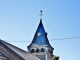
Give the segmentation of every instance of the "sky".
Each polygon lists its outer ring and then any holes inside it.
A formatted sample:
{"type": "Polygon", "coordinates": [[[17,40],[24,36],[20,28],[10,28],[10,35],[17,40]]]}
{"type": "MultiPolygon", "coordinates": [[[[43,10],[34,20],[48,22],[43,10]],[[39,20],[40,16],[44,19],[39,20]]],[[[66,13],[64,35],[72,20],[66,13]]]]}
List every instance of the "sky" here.
{"type": "Polygon", "coordinates": [[[41,16],[38,14],[40,14],[40,10],[44,11],[41,13],[43,14],[42,18],[42,22],[45,30],[48,34],[48,36],[47,36],[49,40],[52,40],[50,41],[49,41],[51,45],[54,49],[53,53],[55,56],[59,56],[60,57],[59,60],[80,60],[80,37],[79,39],[80,35],[80,0],[0,0],[0,39],[1,39],[20,48],[26,51],[27,51],[27,46],[29,46],[29,45],[33,39],[35,33],[39,24],[41,16]],[[21,42],[12,42],[14,41],[23,41],[21,42]],[[64,39],[65,38],[72,38],[70,39],[64,39]],[[63,40],[55,40],[57,39],[61,39],[63,40]],[[76,37],[78,38],[73,38],[76,37]],[[26,41],[28,42],[25,42],[26,41]]]}

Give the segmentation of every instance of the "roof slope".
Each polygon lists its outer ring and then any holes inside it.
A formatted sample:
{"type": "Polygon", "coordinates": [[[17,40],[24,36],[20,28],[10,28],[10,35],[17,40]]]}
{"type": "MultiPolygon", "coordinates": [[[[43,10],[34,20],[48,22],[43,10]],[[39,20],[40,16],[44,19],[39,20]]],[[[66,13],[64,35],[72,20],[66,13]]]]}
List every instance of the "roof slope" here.
{"type": "Polygon", "coordinates": [[[6,45],[12,50],[16,53],[18,54],[26,60],[42,60],[40,59],[36,56],[34,56],[34,55],[23,50],[13,45],[6,42],[2,40],[0,40],[0,41],[6,45]]]}

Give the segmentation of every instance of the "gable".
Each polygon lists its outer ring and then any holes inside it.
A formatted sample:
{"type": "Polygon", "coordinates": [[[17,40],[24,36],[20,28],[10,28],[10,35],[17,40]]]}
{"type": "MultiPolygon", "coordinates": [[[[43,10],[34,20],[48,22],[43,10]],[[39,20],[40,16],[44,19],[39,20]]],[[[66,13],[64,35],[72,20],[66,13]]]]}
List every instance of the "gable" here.
{"type": "MultiPolygon", "coordinates": [[[[17,59],[17,60],[19,59],[19,60],[42,60],[36,56],[33,55],[33,54],[27,52],[15,46],[2,40],[0,40],[0,50],[6,53],[7,55],[10,55],[9,57],[11,57],[11,55],[14,57],[16,57],[16,59],[13,59],[16,60],[17,59]],[[10,54],[11,53],[11,55],[10,54]],[[17,58],[18,58],[18,59],[17,58]],[[20,59],[19,58],[20,58],[20,59]]],[[[12,58],[11,60],[13,60],[12,58]]]]}
{"type": "Polygon", "coordinates": [[[0,50],[6,54],[8,56],[8,60],[26,60],[24,59],[14,51],[8,47],[8,46],[1,42],[0,43],[0,50]]]}

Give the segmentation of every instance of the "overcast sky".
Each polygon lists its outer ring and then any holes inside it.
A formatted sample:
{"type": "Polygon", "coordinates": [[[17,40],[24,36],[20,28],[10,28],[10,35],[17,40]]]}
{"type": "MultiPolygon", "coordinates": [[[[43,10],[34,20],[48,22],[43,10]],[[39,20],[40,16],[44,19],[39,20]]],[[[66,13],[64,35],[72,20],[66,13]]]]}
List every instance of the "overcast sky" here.
{"type": "Polygon", "coordinates": [[[32,41],[37,28],[40,21],[41,16],[38,14],[40,14],[40,10],[44,11],[41,13],[43,13],[42,20],[45,30],[48,34],[48,39],[53,41],[49,41],[52,46],[54,49],[53,54],[60,57],[60,59],[58,60],[80,60],[80,37],[79,39],[80,35],[80,0],[0,0],[0,39],[4,40],[20,48],[27,51],[27,46],[32,42],[23,42],[26,41],[32,41]],[[10,41],[24,41],[22,42],[9,42],[10,41]],[[53,39],[61,39],[63,40],[51,40],[53,39]],[[70,39],[64,39],[65,38],[72,38],[70,39]],[[76,37],[78,38],[75,38],[76,37]]]}

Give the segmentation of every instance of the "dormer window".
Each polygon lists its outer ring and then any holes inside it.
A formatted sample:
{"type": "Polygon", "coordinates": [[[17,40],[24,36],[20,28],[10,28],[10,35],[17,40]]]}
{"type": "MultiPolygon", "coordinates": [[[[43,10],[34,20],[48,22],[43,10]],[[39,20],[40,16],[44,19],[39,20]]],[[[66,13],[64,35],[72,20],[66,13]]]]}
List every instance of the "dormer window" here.
{"type": "Polygon", "coordinates": [[[47,32],[45,34],[47,37],[47,32]]]}

